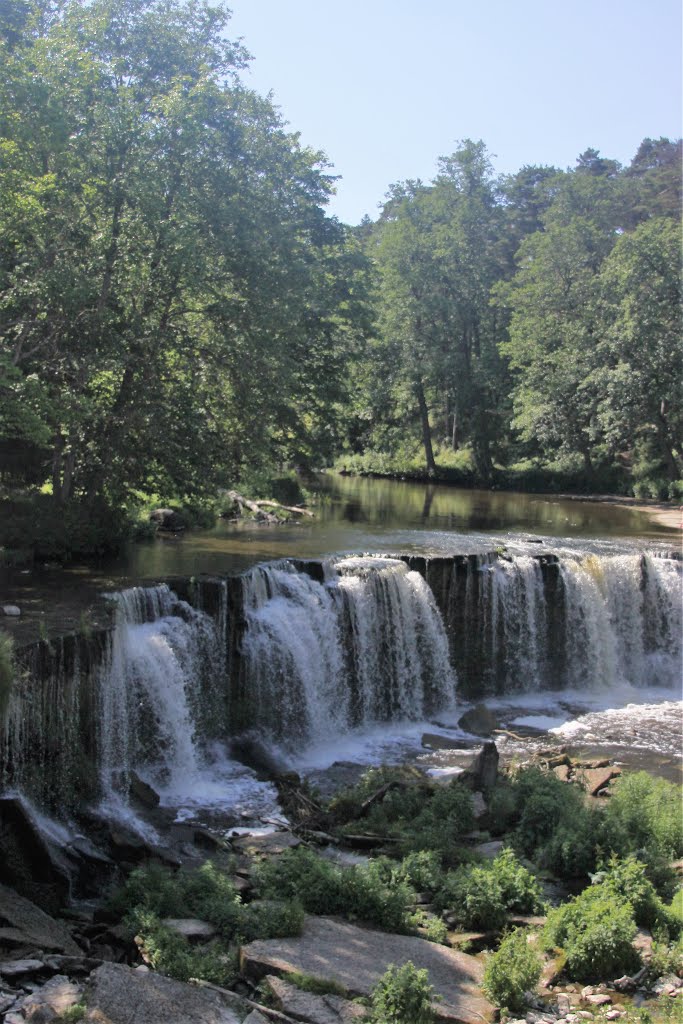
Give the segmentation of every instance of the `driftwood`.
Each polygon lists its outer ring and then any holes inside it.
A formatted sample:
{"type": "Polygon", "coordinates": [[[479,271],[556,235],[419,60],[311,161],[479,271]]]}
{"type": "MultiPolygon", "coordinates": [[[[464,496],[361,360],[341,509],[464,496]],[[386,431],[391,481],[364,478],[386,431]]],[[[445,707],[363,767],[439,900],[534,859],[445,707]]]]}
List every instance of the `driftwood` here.
{"type": "Polygon", "coordinates": [[[238,492],[231,490],[226,493],[234,505],[238,506],[240,515],[246,509],[253,514],[258,521],[276,524],[282,521],[276,514],[264,511],[270,507],[276,511],[281,510],[290,514],[303,516],[314,517],[314,513],[307,509],[297,506],[286,506],[271,500],[262,500],[252,501],[238,492]]]}
{"type": "Polygon", "coordinates": [[[368,814],[372,806],[384,799],[384,798],[389,791],[407,788],[408,784],[397,780],[392,780],[381,787],[362,803],[357,817],[361,818],[368,814]]]}
{"type": "Polygon", "coordinates": [[[271,500],[257,500],[254,504],[259,507],[272,507],[276,509],[282,509],[293,514],[314,517],[314,513],[308,509],[300,506],[287,506],[271,500]]]}

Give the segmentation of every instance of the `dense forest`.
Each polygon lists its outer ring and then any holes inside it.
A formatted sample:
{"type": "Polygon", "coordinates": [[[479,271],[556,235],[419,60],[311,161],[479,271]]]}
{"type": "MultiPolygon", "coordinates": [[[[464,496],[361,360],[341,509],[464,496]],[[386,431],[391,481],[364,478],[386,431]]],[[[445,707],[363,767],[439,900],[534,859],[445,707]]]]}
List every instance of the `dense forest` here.
{"type": "Polygon", "coordinates": [[[22,548],[29,532],[63,531],[72,550],[97,550],[123,537],[136,510],[151,500],[200,508],[221,489],[285,467],[319,467],[440,477],[463,483],[541,489],[608,490],[662,498],[680,496],[683,476],[680,304],[681,143],[645,138],[627,167],[588,148],[570,170],[527,165],[513,175],[497,175],[483,141],[463,140],[453,154],[439,160],[434,180],[392,184],[377,221],[347,227],[324,211],[336,183],[323,154],[303,147],[271,102],[245,87],[240,78],[249,54],[230,40],[229,10],[198,0],[0,0],[0,485],[5,508],[0,546],[22,548]]]}

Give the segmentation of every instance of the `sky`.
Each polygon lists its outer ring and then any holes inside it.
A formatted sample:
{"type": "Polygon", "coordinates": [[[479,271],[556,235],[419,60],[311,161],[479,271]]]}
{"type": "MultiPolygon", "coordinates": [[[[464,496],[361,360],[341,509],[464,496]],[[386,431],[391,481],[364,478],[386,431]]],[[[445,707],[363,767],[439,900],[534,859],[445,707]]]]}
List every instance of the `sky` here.
{"type": "Polygon", "coordinates": [[[366,213],[374,220],[390,184],[415,177],[428,182],[436,173],[438,157],[454,152],[460,138],[484,139],[497,173],[511,173],[528,163],[573,168],[578,155],[589,147],[627,164],[644,137],[681,136],[682,33],[680,0],[231,0],[233,14],[229,36],[240,38],[254,59],[242,77],[247,86],[272,96],[290,130],[300,132],[302,144],[324,152],[339,180],[329,211],[347,223],[357,224],[366,213]]]}

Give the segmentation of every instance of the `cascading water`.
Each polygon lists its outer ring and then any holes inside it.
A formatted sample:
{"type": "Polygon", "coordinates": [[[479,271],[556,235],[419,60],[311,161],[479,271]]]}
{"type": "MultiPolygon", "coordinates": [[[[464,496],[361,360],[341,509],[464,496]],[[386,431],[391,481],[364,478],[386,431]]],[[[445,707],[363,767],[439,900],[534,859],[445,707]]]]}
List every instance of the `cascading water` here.
{"type": "Polygon", "coordinates": [[[398,559],[378,558],[349,558],[329,565],[324,584],[286,564],[259,567],[246,577],[244,592],[246,627],[243,649],[246,690],[252,702],[253,718],[277,739],[289,744],[321,740],[352,728],[382,721],[417,720],[453,705],[455,678],[449,663],[447,642],[433,595],[423,579],[398,559]]]}
{"type": "Polygon", "coordinates": [[[102,789],[106,801],[125,797],[133,768],[147,774],[156,786],[172,793],[185,789],[197,777],[201,759],[201,721],[206,686],[221,681],[221,654],[214,624],[208,616],[180,601],[166,585],[153,588],[133,588],[111,596],[116,605],[115,623],[109,655],[102,666],[100,682],[100,760],[102,789]]]}

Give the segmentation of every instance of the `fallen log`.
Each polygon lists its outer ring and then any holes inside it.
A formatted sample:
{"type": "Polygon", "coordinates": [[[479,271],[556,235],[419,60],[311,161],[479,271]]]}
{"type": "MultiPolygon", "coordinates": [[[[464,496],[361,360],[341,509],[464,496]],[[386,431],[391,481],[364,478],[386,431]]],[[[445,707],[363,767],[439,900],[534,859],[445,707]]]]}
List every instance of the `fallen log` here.
{"type": "Polygon", "coordinates": [[[271,500],[256,500],[255,505],[259,507],[271,507],[276,509],[281,509],[290,513],[303,516],[314,517],[314,513],[308,509],[298,506],[287,506],[271,500]]]}

